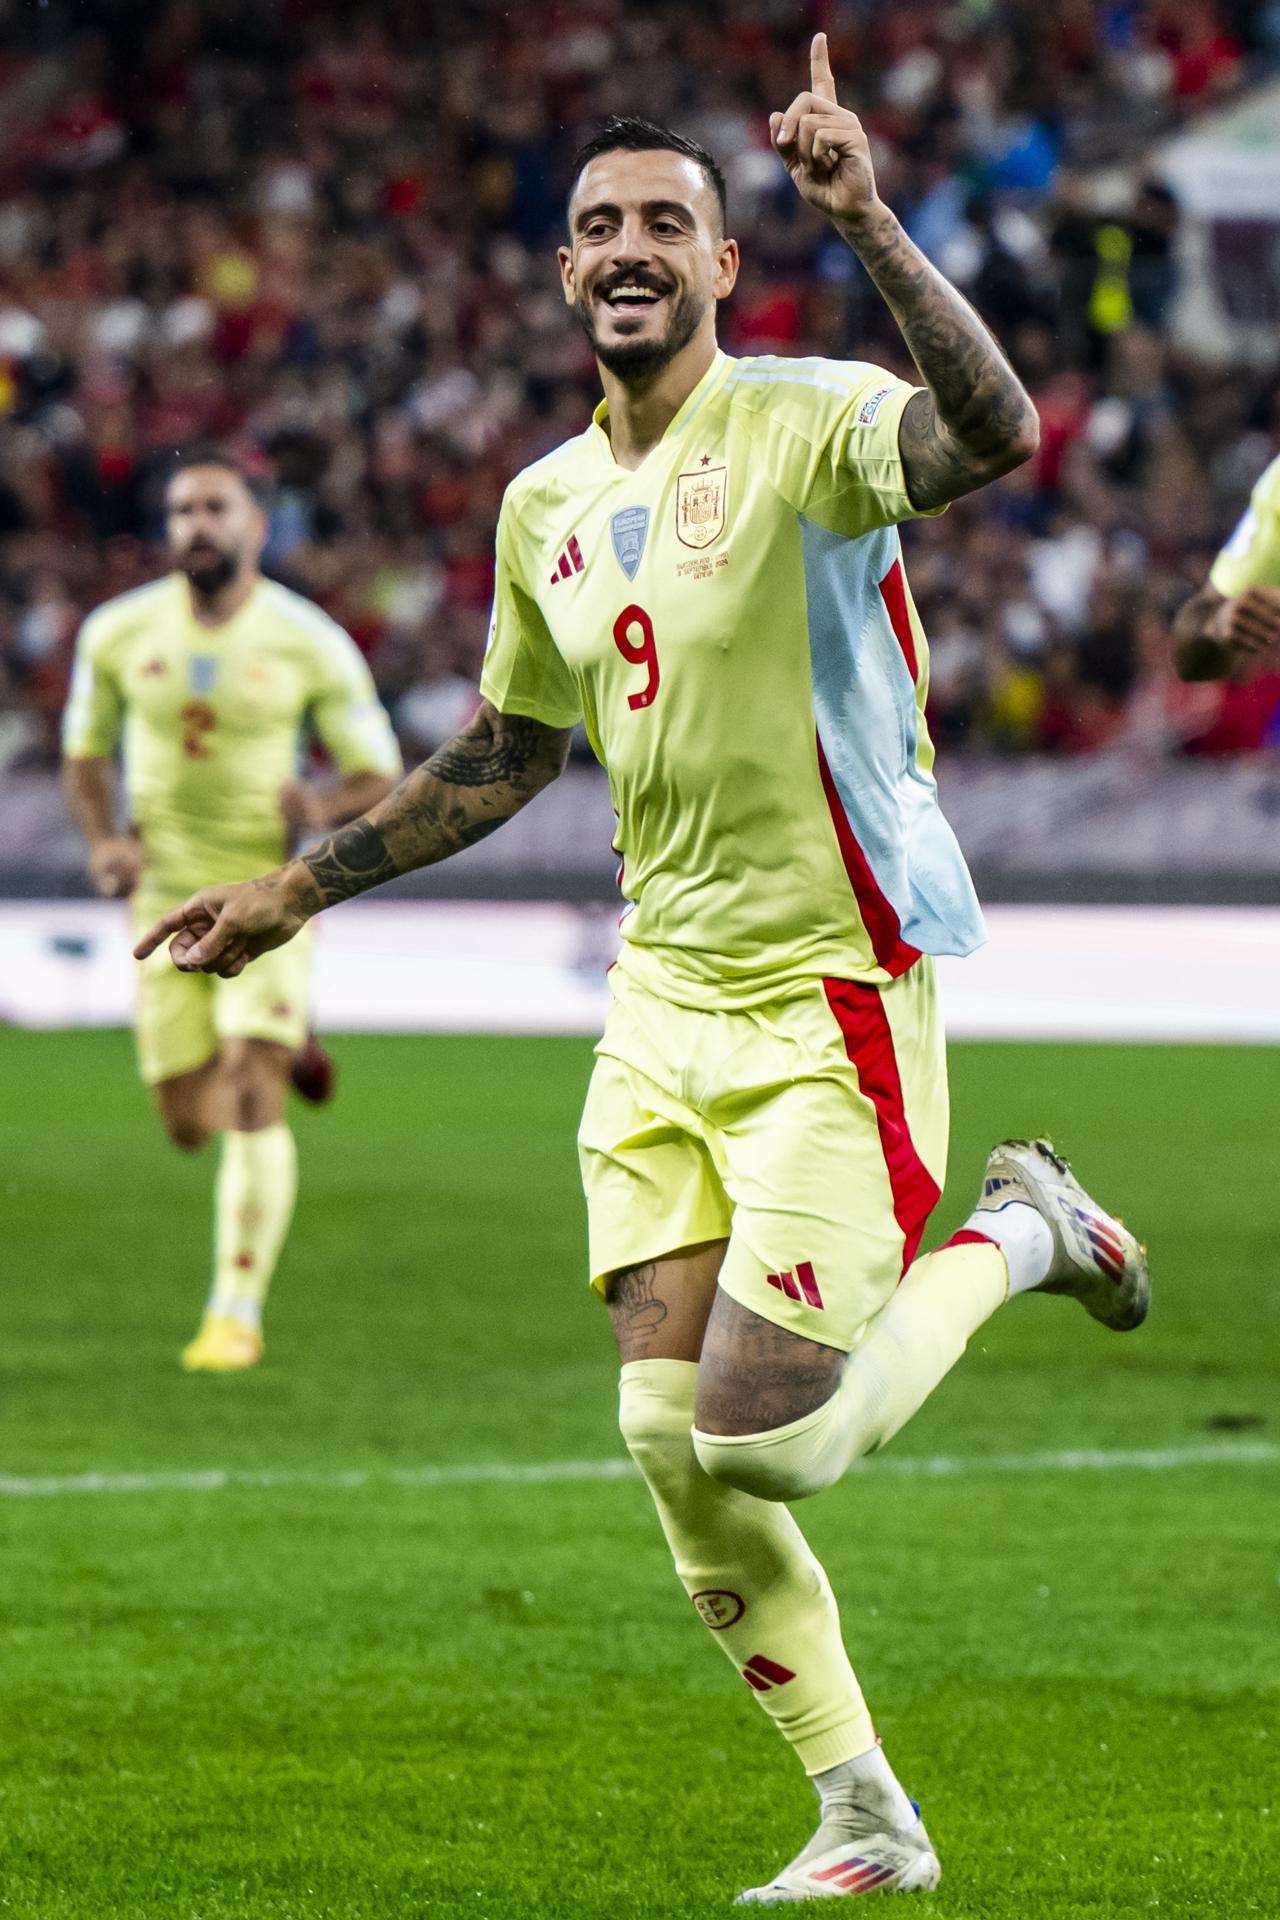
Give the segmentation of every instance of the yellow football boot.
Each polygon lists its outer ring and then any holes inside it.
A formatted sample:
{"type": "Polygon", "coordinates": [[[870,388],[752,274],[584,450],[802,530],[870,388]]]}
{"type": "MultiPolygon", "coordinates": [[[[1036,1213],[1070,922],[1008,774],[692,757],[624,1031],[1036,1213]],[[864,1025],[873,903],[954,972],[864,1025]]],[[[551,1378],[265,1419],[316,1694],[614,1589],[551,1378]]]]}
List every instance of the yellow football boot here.
{"type": "Polygon", "coordinates": [[[231,1372],[251,1367],[260,1361],[263,1351],[263,1339],[260,1331],[233,1317],[206,1312],[196,1337],[182,1351],[180,1358],[183,1369],[189,1371],[231,1372]]]}

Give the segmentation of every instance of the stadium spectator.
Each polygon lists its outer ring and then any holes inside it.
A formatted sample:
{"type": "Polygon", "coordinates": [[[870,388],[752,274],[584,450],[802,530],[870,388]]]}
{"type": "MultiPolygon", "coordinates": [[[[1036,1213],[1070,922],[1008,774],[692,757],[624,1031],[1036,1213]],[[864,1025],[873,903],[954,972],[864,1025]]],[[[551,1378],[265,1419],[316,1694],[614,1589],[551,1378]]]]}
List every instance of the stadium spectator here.
{"type": "MultiPolygon", "coordinates": [[[[217,436],[270,482],[272,570],[334,613],[364,648],[410,748],[430,742],[439,712],[479,670],[497,505],[510,474],[580,427],[595,396],[591,361],[547,269],[547,242],[559,233],[567,156],[584,129],[642,92],[655,111],[712,143],[729,177],[733,223],[752,240],[726,337],[731,351],[893,355],[857,262],[797,205],[767,140],[766,111],[814,24],[827,25],[838,62],[857,76],[884,190],[916,238],[991,318],[1039,403],[1044,429],[1037,465],[914,535],[913,575],[935,642],[933,720],[948,751],[1080,753],[1157,736],[1182,751],[1182,723],[1156,724],[1153,657],[1205,549],[1219,544],[1280,437],[1268,374],[1200,367],[1166,333],[1178,291],[1176,203],[1146,162],[1152,139],[1279,65],[1273,10],[1252,0],[1165,0],[1046,9],[1035,0],[995,0],[983,8],[812,4],[791,14],[726,0],[714,30],[696,9],[532,0],[518,15],[483,0],[447,35],[399,0],[376,0],[353,15],[330,0],[231,0],[214,11],[171,0],[55,0],[0,23],[4,140],[0,155],[0,754],[30,764],[54,758],[53,723],[78,614],[159,568],[159,479],[176,447],[217,436]],[[1103,160],[1129,188],[1101,211],[1084,170],[1103,160]]],[[[1220,689],[1194,726],[1198,751],[1243,750],[1268,737],[1259,694],[1220,689]]]]}

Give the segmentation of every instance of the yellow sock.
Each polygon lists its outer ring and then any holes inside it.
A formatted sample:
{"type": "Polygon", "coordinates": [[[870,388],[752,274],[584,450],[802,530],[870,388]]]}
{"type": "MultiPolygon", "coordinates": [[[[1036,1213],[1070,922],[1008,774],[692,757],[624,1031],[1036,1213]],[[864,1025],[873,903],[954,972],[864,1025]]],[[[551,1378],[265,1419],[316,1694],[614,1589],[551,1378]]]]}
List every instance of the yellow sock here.
{"type": "Polygon", "coordinates": [[[959,1358],[972,1335],[1008,1296],[1008,1268],[998,1246],[975,1239],[947,1245],[913,1264],[898,1289],[869,1325],[849,1357],[837,1392],[813,1412],[785,1426],[745,1435],[694,1434],[697,1456],[703,1468],[721,1482],[763,1498],[781,1501],[804,1497],[835,1483],[857,1457],[881,1448],[901,1429],[959,1358]]]}
{"type": "Polygon", "coordinates": [[[696,1392],[697,1365],[670,1359],[624,1364],[620,1384],[620,1424],[629,1449],[648,1484],[681,1579],[700,1616],[811,1775],[821,1773],[875,1747],[875,1731],[841,1638],[837,1607],[827,1577],[786,1508],[718,1484],[703,1472],[694,1455],[691,1432],[696,1392]]]}
{"type": "Polygon", "coordinates": [[[282,1122],[254,1132],[229,1131],[224,1134],[215,1194],[215,1270],[209,1311],[238,1318],[253,1326],[260,1324],[262,1307],[293,1212],[297,1185],[297,1158],[295,1140],[287,1124],[282,1122]]]}
{"type": "Polygon", "coordinates": [[[1008,1270],[1004,1254],[993,1243],[945,1245],[912,1265],[894,1295],[871,1322],[845,1369],[839,1395],[857,1455],[882,1448],[916,1412],[962,1355],[971,1336],[1008,1297],[1008,1270]]]}

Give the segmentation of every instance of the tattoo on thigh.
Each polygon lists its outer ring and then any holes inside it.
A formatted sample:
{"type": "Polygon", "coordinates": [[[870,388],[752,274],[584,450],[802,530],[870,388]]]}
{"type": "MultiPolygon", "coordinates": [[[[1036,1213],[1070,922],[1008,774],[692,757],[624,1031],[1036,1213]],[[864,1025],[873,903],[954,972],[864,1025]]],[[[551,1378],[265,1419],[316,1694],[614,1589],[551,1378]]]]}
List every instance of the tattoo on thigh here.
{"type": "Polygon", "coordinates": [[[621,1314],[629,1333],[642,1336],[651,1334],[667,1319],[667,1304],[657,1297],[655,1289],[656,1263],[650,1262],[612,1275],[606,1285],[606,1303],[621,1314]]]}

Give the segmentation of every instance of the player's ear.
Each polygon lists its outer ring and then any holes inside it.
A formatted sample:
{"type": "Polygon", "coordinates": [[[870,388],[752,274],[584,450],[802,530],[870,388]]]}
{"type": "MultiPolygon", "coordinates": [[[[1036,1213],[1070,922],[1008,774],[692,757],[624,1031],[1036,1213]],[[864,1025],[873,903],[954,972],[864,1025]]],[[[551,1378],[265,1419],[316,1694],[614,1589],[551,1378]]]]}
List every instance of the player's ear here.
{"type": "Polygon", "coordinates": [[[561,274],[564,297],[567,304],[573,305],[575,296],[575,280],[572,253],[568,247],[562,245],[558,250],[558,261],[561,274]]]}
{"type": "Polygon", "coordinates": [[[718,244],[717,269],[714,291],[716,300],[723,300],[731,294],[735,285],[739,267],[739,250],[736,240],[727,237],[718,244]]]}

